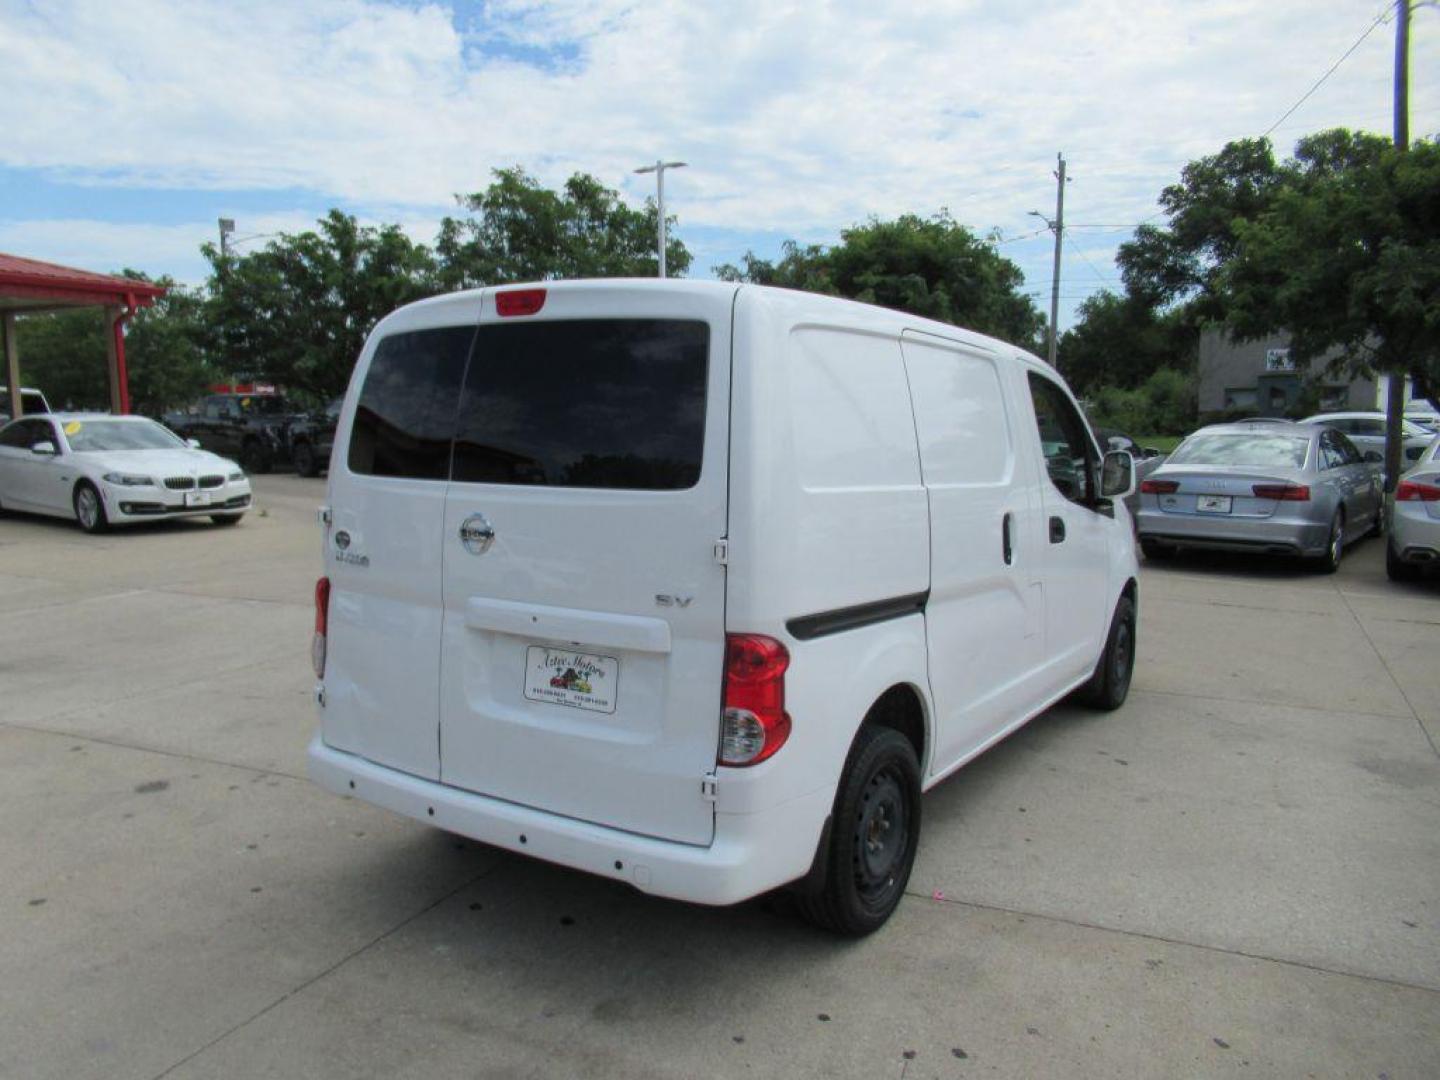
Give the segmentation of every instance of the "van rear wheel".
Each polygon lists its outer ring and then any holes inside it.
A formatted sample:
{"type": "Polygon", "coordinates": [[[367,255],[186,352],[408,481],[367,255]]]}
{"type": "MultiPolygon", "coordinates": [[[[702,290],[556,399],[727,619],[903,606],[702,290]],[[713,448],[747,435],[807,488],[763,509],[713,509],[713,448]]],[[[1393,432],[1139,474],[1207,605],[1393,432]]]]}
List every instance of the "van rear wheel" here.
{"type": "Polygon", "coordinates": [[[891,728],[870,724],[862,726],[851,748],[835,800],[822,881],[799,895],[799,908],[809,921],[840,935],[861,936],[877,930],[889,918],[905,892],[917,849],[921,817],[920,771],[915,751],[908,738],[891,728]]]}

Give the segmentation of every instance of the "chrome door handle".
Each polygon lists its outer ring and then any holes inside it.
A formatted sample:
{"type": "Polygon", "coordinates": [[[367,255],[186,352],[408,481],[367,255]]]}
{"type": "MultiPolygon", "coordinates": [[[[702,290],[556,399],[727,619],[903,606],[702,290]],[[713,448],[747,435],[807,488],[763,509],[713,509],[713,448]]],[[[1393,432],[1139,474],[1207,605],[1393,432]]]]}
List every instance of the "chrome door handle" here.
{"type": "Polygon", "coordinates": [[[494,529],[483,514],[475,513],[465,519],[459,527],[459,537],[466,550],[472,554],[483,554],[489,550],[495,538],[494,529]]]}

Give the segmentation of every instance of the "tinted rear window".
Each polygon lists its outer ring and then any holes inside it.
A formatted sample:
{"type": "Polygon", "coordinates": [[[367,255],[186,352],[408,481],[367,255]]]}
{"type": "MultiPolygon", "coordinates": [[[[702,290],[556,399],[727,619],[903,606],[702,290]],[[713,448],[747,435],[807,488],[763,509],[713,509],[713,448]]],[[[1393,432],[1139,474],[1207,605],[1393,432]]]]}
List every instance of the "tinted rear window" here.
{"type": "Polygon", "coordinates": [[[480,329],[461,400],[452,479],[457,481],[564,487],[674,490],[694,486],[700,475],[705,419],[709,329],[704,322],[643,319],[605,319],[486,325],[480,329]]]}
{"type": "Polygon", "coordinates": [[[1300,467],[1304,465],[1309,444],[1308,437],[1255,433],[1197,434],[1184,441],[1168,459],[1167,464],[1178,465],[1226,465],[1250,467],[1300,467]]]}
{"type": "Polygon", "coordinates": [[[476,331],[470,327],[451,327],[392,335],[380,342],[370,364],[355,413],[348,455],[350,471],[368,475],[443,480],[448,476],[457,402],[469,350],[476,331]]]}

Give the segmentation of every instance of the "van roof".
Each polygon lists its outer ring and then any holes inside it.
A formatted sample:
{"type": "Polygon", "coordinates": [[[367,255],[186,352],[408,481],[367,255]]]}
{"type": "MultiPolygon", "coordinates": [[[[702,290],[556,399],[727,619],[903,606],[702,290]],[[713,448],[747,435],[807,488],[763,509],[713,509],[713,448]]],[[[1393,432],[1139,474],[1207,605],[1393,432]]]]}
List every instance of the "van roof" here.
{"type": "Polygon", "coordinates": [[[991,350],[1010,350],[1043,367],[1049,366],[1044,360],[1015,345],[954,324],[946,323],[869,303],[796,289],[710,280],[639,278],[596,278],[489,285],[428,298],[404,306],[396,312],[465,304],[489,292],[541,289],[559,294],[615,291],[634,292],[666,292],[713,298],[732,297],[742,291],[760,293],[769,301],[814,314],[818,317],[862,316],[876,329],[883,328],[896,333],[905,330],[936,335],[991,350]]]}

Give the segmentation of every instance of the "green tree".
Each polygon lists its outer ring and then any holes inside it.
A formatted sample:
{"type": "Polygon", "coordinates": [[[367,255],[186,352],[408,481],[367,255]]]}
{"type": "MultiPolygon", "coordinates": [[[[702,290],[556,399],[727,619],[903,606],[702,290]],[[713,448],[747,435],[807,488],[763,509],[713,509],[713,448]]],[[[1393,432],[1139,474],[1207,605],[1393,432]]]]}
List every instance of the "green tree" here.
{"type": "MultiPolygon", "coordinates": [[[[125,346],[132,412],[158,416],[169,409],[189,403],[218,377],[209,362],[205,350],[207,335],[204,298],[179,286],[171,278],[163,277],[152,282],[166,288],[167,292],[150,307],[140,309],[127,324],[125,346]]],[[[127,268],[122,275],[144,281],[152,281],[145,275],[127,268]]]]}
{"type": "Polygon", "coordinates": [[[1158,312],[1155,306],[1135,297],[1106,291],[1091,295],[1079,306],[1077,323],[1061,335],[1057,349],[1057,365],[1077,394],[1083,395],[1100,386],[1135,388],[1160,369],[1191,370],[1195,361],[1194,335],[1189,333],[1178,312],[1158,312]]]}
{"type": "MultiPolygon", "coordinates": [[[[509,282],[625,276],[654,277],[658,271],[656,240],[658,221],[655,203],[648,199],[643,210],[625,206],[617,192],[604,186],[594,177],[580,172],[570,177],[559,191],[547,189],[518,167],[495,170],[493,183],[484,191],[456,197],[468,215],[443,219],[436,242],[436,285],[442,291],[509,282]]],[[[684,244],[671,236],[667,241],[667,274],[682,277],[692,260],[684,244]]]]}
{"type": "Polygon", "coordinates": [[[780,261],[773,263],[747,253],[742,267],[725,264],[714,269],[720,279],[782,286],[837,295],[902,310],[1002,338],[1028,348],[1036,348],[1044,321],[1032,300],[1021,291],[1025,279],[1018,266],[998,254],[992,245],[942,212],[927,219],[910,213],[892,221],[874,220],[842,231],[840,243],[832,247],[784,245],[780,261]]]}
{"type": "Polygon", "coordinates": [[[281,236],[259,251],[243,255],[221,256],[212,244],[201,249],[213,265],[205,314],[213,330],[208,344],[217,368],[229,374],[262,376],[322,398],[342,392],[365,338],[376,322],[397,307],[435,292],[435,263],[427,248],[410,240],[397,225],[361,227],[353,216],[332,209],[311,232],[281,236]]]}
{"type": "Polygon", "coordinates": [[[1440,393],[1440,143],[1424,140],[1403,152],[1387,140],[1366,136],[1346,140],[1333,132],[1302,143],[1297,159],[1285,168],[1291,180],[1262,211],[1234,223],[1236,249],[1216,279],[1226,298],[1227,326],[1239,338],[1253,338],[1281,328],[1288,330],[1296,360],[1309,361],[1337,349],[1331,368],[1355,374],[1375,371],[1407,373],[1432,397],[1440,393]]]}
{"type": "Polygon", "coordinates": [[[103,310],[99,308],[82,308],[23,316],[16,321],[17,342],[23,384],[41,389],[53,408],[109,409],[107,331],[103,310]]]}

